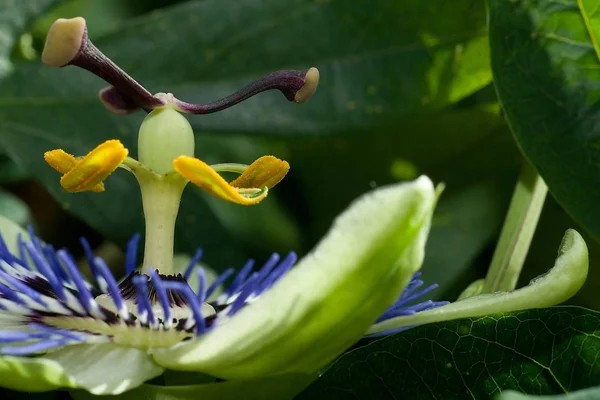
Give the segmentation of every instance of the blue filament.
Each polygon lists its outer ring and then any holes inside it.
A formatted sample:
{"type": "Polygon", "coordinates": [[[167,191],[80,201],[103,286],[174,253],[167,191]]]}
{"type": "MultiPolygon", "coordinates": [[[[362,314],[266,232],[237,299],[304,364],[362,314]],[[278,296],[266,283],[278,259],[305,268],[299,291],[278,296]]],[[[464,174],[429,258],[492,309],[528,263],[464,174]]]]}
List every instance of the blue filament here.
{"type": "Polygon", "coordinates": [[[157,321],[156,321],[152,310],[152,306],[149,299],[148,286],[148,280],[146,276],[139,275],[133,277],[132,281],[136,289],[138,302],[138,317],[142,318],[142,322],[145,323],[147,322],[150,326],[155,327],[157,321]]]}
{"type": "Polygon", "coordinates": [[[120,290],[113,276],[108,267],[102,258],[96,257],[94,261],[97,268],[98,275],[96,277],[97,282],[100,284],[102,278],[106,284],[107,290],[110,294],[111,298],[115,305],[119,313],[122,318],[127,319],[129,315],[128,311],[123,298],[121,295],[120,290]]]}
{"type": "Polygon", "coordinates": [[[163,325],[168,328],[172,325],[172,317],[170,303],[166,289],[158,274],[155,269],[150,272],[151,279],[155,289],[159,302],[162,307],[164,312],[164,316],[163,325]]]}
{"type": "Polygon", "coordinates": [[[85,284],[84,280],[79,271],[72,258],[66,250],[59,250],[57,254],[60,259],[67,268],[77,290],[78,295],[81,303],[88,313],[95,311],[93,305],[96,304],[89,289],[85,284]]]}
{"type": "Polygon", "coordinates": [[[47,280],[51,286],[56,295],[62,300],[66,301],[66,295],[64,291],[64,287],[62,282],[56,275],[48,263],[44,258],[41,253],[38,247],[33,245],[34,242],[30,242],[25,245],[28,252],[30,256],[34,262],[37,268],[40,272],[47,280]]]}
{"type": "Polygon", "coordinates": [[[206,292],[205,294],[206,286],[206,276],[203,268],[197,268],[198,288],[197,297],[200,302],[204,302],[206,298],[206,292]]]}
{"type": "Polygon", "coordinates": [[[203,254],[203,250],[202,249],[198,249],[190,261],[183,275],[186,280],[188,280],[195,266],[200,260],[203,254]]]}
{"type": "MultiPolygon", "coordinates": [[[[192,313],[195,324],[195,331],[198,336],[206,332],[206,323],[201,311],[202,303],[198,299],[196,295],[187,283],[174,281],[164,281],[160,284],[166,289],[177,291],[183,295],[192,313]]],[[[161,279],[157,275],[157,279],[161,279]]],[[[165,308],[165,316],[167,310],[165,308]]]]}
{"type": "Polygon", "coordinates": [[[84,250],[85,255],[87,259],[89,267],[91,271],[93,276],[96,277],[98,274],[94,259],[95,257],[91,248],[88,241],[85,238],[81,237],[80,242],[84,250]]]}
{"type": "Polygon", "coordinates": [[[236,272],[233,268],[230,268],[225,271],[210,285],[206,291],[205,295],[205,299],[208,299],[217,288],[223,284],[225,280],[226,280],[232,275],[236,272]]]}
{"type": "Polygon", "coordinates": [[[125,270],[126,276],[132,272],[136,269],[137,265],[137,255],[138,247],[141,236],[138,232],[132,236],[127,245],[125,263],[125,270]]]}

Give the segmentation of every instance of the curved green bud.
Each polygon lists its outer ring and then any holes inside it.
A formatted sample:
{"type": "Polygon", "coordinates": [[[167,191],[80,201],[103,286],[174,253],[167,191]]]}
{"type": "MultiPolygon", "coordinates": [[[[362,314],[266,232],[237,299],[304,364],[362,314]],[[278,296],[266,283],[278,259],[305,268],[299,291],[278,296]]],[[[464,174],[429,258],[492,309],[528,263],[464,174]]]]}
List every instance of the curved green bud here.
{"type": "Polygon", "coordinates": [[[549,307],[566,301],[579,291],[585,282],[588,272],[588,250],[584,240],[579,233],[571,229],[565,232],[554,267],[547,273],[531,281],[528,286],[509,292],[499,292],[482,294],[471,297],[434,309],[421,312],[414,315],[393,318],[374,325],[368,330],[370,334],[412,325],[483,316],[492,314],[512,312],[529,309],[549,307]]]}
{"type": "Polygon", "coordinates": [[[166,106],[155,109],[147,115],[140,127],[138,141],[138,157],[140,162],[150,169],[159,174],[164,175],[174,170],[172,164],[176,158],[183,155],[193,157],[195,144],[193,130],[187,119],[181,114],[170,106],[166,106]]]}
{"type": "Polygon", "coordinates": [[[425,176],[413,182],[382,187],[361,197],[336,219],[330,231],[311,253],[305,257],[271,289],[218,328],[193,341],[183,342],[169,349],[156,349],[153,354],[154,361],[163,367],[177,370],[193,370],[228,379],[240,379],[289,373],[312,373],[332,360],[362,337],[370,325],[397,299],[423,261],[425,244],[437,195],[431,181],[425,176]]]}

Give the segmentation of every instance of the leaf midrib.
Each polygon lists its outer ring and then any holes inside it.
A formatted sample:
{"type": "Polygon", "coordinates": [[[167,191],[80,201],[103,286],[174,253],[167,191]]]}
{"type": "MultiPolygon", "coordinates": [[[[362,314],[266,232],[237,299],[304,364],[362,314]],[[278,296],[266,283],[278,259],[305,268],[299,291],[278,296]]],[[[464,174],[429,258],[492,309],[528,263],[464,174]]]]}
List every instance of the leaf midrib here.
{"type": "Polygon", "coordinates": [[[577,0],[577,5],[585,25],[586,30],[594,48],[596,56],[600,64],[600,47],[597,41],[590,23],[590,21],[583,4],[583,0],[577,0]]]}

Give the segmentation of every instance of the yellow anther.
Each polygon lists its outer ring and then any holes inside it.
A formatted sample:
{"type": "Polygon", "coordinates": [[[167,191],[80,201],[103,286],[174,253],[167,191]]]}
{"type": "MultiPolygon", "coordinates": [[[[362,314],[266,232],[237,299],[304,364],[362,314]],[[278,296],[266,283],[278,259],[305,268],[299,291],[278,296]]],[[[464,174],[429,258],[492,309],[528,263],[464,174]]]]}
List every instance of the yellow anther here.
{"type": "Polygon", "coordinates": [[[257,182],[262,183],[262,186],[234,186],[229,183],[212,168],[207,164],[200,160],[189,156],[180,156],[173,161],[173,168],[191,182],[215,196],[224,200],[243,205],[253,205],[259,203],[267,196],[269,184],[274,181],[273,185],[278,182],[284,176],[280,176],[275,183],[276,175],[271,174],[264,174],[257,170],[248,177],[244,179],[244,183],[249,183],[257,182]]]}
{"type": "Polygon", "coordinates": [[[49,151],[44,154],[44,158],[54,169],[63,174],[60,182],[62,187],[69,192],[74,192],[91,191],[100,192],[104,190],[102,182],[105,179],[121,164],[128,154],[128,150],[117,140],[110,140],[103,143],[98,146],[84,157],[79,159],[67,153],[60,149],[49,151]]]}
{"type": "MultiPolygon", "coordinates": [[[[78,161],[74,156],[66,152],[61,149],[56,149],[44,153],[44,158],[47,163],[53,168],[57,171],[64,175],[71,171],[76,165],[78,161]]],[[[90,189],[91,191],[96,192],[103,192],[105,189],[103,183],[99,183],[90,189]]]]}
{"type": "Polygon", "coordinates": [[[230,183],[230,185],[239,188],[261,188],[265,187],[272,188],[282,180],[286,175],[290,168],[289,163],[272,156],[263,156],[255,161],[236,179],[230,183]]]}
{"type": "Polygon", "coordinates": [[[44,153],[44,158],[47,163],[54,169],[62,174],[68,173],[77,163],[77,159],[72,155],[66,152],[61,149],[56,149],[44,153]]]}
{"type": "Polygon", "coordinates": [[[128,155],[128,150],[124,148],[123,144],[117,140],[108,140],[98,146],[81,159],[71,170],[62,177],[60,182],[62,187],[69,192],[80,192],[90,190],[100,183],[113,173],[128,155]]]}

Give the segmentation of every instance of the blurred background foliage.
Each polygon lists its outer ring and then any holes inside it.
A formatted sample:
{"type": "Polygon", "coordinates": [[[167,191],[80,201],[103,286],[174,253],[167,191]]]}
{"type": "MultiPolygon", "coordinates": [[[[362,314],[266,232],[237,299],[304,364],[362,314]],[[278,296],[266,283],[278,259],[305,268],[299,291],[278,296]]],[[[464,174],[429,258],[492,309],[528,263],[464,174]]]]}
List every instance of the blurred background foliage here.
{"type": "MultiPolygon", "coordinates": [[[[39,57],[49,25],[58,17],[85,16],[91,38],[101,50],[153,92],[172,92],[185,101],[215,101],[274,69],[319,67],[322,85],[310,102],[299,106],[287,102],[279,93],[264,93],[229,110],[214,115],[189,117],[197,135],[196,155],[209,163],[228,162],[248,163],[261,154],[273,154],[290,162],[291,172],[260,206],[248,208],[223,203],[192,187],[187,187],[177,225],[176,240],[178,252],[189,253],[203,246],[206,262],[217,271],[242,264],[248,256],[263,260],[273,251],[306,253],[327,230],[335,216],[354,198],[372,188],[426,174],[447,185],[435,217],[423,270],[425,281],[442,285],[433,296],[453,300],[467,284],[485,275],[520,167],[523,161],[502,114],[493,90],[484,2],[477,0],[438,2],[382,0],[239,0],[234,3],[220,0],[186,1],[152,0],[36,0],[21,2],[5,0],[0,6],[0,113],[0,212],[23,225],[33,224],[45,241],[77,251],[79,236],[88,236],[100,254],[109,258],[117,272],[121,267],[123,246],[133,233],[144,231],[136,180],[121,170],[106,180],[106,192],[99,194],[67,194],[59,188],[59,175],[43,162],[42,152],[59,146],[72,154],[84,154],[105,139],[120,138],[136,156],[136,134],[144,112],[125,117],[110,114],[97,100],[98,90],[107,85],[98,78],[74,68],[55,69],[41,65],[39,57]]],[[[572,227],[584,232],[551,197],[547,200],[520,285],[551,268],[564,230],[572,227]]],[[[598,243],[586,235],[590,251],[590,278],[573,303],[600,309],[600,270],[595,266],[598,243]]]]}

